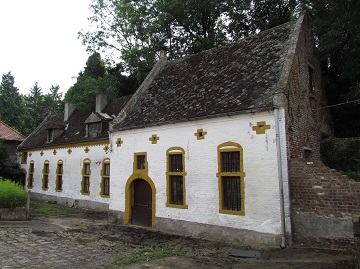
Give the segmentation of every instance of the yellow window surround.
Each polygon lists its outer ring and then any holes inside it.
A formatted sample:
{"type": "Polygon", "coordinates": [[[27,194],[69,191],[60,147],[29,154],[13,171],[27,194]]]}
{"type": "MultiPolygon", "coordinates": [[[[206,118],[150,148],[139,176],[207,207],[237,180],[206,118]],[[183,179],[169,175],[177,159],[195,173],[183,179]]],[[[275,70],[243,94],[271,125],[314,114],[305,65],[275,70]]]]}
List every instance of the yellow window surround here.
{"type": "Polygon", "coordinates": [[[26,186],[30,189],[34,187],[34,172],[35,170],[34,165],[34,161],[32,161],[34,160],[30,161],[29,170],[28,181],[28,185],[26,186]]]}
{"type": "Polygon", "coordinates": [[[49,177],[49,161],[47,160],[44,161],[44,166],[42,171],[43,175],[42,182],[42,190],[46,191],[47,189],[48,191],[49,177]]]}
{"type": "Polygon", "coordinates": [[[90,185],[91,167],[91,160],[87,158],[83,161],[82,177],[81,186],[81,191],[80,191],[82,195],[90,195],[90,185]]]}
{"type": "Polygon", "coordinates": [[[57,162],[56,177],[55,188],[56,192],[62,192],[63,180],[63,162],[64,161],[60,160],[57,162]]]}
{"type": "Polygon", "coordinates": [[[100,196],[104,198],[110,198],[110,160],[109,158],[105,158],[102,162],[102,168],[100,172],[101,179],[100,188],[100,196]],[[108,191],[106,191],[106,186],[108,189],[108,191]],[[107,180],[107,185],[106,183],[107,180]],[[109,193],[106,193],[107,192],[109,193]]]}
{"type": "Polygon", "coordinates": [[[166,179],[167,177],[167,201],[166,206],[169,207],[184,209],[188,209],[188,205],[186,203],[186,189],[185,178],[186,174],[185,165],[185,152],[183,148],[179,147],[171,147],[173,148],[169,148],[166,152],[167,164],[166,179]],[[181,177],[182,179],[182,204],[176,204],[171,202],[172,189],[171,188],[172,184],[171,179],[173,177],[181,177]],[[181,155],[181,168],[179,168],[179,171],[172,171],[171,164],[171,156],[173,155],[181,155]]]}
{"type": "Polygon", "coordinates": [[[219,213],[237,215],[245,216],[245,201],[244,196],[245,198],[244,181],[245,173],[243,169],[243,150],[240,144],[232,142],[226,142],[219,145],[218,148],[218,174],[217,172],[219,191],[219,213]],[[240,210],[229,210],[224,208],[224,191],[223,180],[227,177],[238,177],[240,182],[239,190],[239,204],[240,210]],[[229,171],[224,171],[222,163],[222,152],[239,152],[239,163],[235,163],[235,167],[236,165],[238,171],[228,172],[229,171]]]}

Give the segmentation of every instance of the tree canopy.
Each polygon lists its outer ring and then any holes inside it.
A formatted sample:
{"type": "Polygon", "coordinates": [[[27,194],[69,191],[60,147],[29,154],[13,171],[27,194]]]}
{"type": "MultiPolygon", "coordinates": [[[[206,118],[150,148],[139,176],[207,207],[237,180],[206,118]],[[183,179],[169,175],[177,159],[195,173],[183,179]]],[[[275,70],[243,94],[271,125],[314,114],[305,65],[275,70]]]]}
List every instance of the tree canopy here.
{"type": "Polygon", "coordinates": [[[64,101],[72,103],[79,107],[90,107],[95,105],[95,101],[96,95],[103,93],[107,94],[111,99],[133,93],[137,88],[139,84],[137,80],[134,76],[126,76],[121,74],[122,69],[120,65],[116,65],[115,67],[110,67],[106,68],[104,62],[98,52],[94,52],[89,57],[84,68],[84,72],[80,72],[76,83],[66,92],[64,101]]]}
{"type": "Polygon", "coordinates": [[[62,93],[59,92],[59,85],[53,86],[49,89],[49,93],[45,94],[42,93],[42,89],[37,82],[36,82],[27,95],[20,94],[18,88],[14,87],[15,79],[11,72],[9,72],[2,76],[2,80],[0,86],[0,113],[1,117],[4,122],[24,135],[27,135],[33,131],[43,120],[49,113],[63,111],[62,93]]]}
{"type": "Polygon", "coordinates": [[[329,104],[332,108],[332,115],[335,125],[335,136],[360,136],[360,120],[358,116],[360,112],[360,37],[359,33],[360,25],[360,1],[356,0],[207,0],[200,1],[194,0],[93,0],[91,5],[92,15],[89,19],[95,30],[86,32],[80,31],[79,36],[89,52],[100,51],[104,54],[108,53],[112,58],[116,55],[123,70],[133,75],[141,82],[157,60],[159,51],[166,50],[169,58],[172,59],[195,53],[218,46],[227,42],[237,41],[247,36],[295,19],[302,8],[310,11],[313,17],[314,31],[318,51],[322,64],[329,104]]]}
{"type": "Polygon", "coordinates": [[[95,31],[80,32],[79,36],[87,47],[87,50],[92,52],[97,51],[108,52],[111,57],[117,54],[120,58],[120,63],[126,72],[134,74],[140,82],[151,69],[159,55],[159,51],[166,50],[170,59],[181,57],[215,47],[230,41],[238,40],[256,31],[266,29],[288,21],[293,18],[297,6],[295,0],[281,1],[274,0],[268,1],[234,0],[205,0],[201,1],[193,0],[140,0],[136,1],[126,0],[93,0],[91,6],[93,15],[89,19],[94,26],[95,31]]]}
{"type": "Polygon", "coordinates": [[[332,117],[334,122],[335,132],[336,136],[360,136],[360,36],[360,1],[356,0],[345,0],[341,1],[331,0],[313,0],[306,3],[308,9],[312,12],[314,19],[314,31],[318,44],[318,51],[322,64],[322,68],[325,81],[328,99],[329,103],[332,107],[332,117]]]}

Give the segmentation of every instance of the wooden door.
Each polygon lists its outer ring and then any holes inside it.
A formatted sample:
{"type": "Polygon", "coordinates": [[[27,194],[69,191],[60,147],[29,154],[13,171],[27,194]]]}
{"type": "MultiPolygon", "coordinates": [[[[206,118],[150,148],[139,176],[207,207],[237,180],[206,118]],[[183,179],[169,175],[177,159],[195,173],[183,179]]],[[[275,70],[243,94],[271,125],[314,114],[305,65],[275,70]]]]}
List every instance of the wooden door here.
{"type": "Polygon", "coordinates": [[[136,225],[147,226],[152,226],[152,192],[151,187],[144,179],[138,179],[133,182],[133,192],[131,214],[132,214],[131,219],[131,223],[136,225]]]}

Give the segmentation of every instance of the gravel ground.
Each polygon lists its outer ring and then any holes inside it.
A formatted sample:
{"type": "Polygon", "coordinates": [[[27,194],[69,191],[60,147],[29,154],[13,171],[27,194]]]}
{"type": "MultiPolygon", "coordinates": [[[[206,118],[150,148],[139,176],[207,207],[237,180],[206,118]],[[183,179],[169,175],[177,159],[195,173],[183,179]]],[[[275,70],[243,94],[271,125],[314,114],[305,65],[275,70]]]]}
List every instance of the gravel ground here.
{"type": "Polygon", "coordinates": [[[89,212],[57,217],[39,218],[24,222],[0,222],[0,268],[100,268],[158,268],[178,268],[182,269],[197,268],[208,268],[212,269],[223,268],[255,269],[266,268],[283,269],[287,268],[298,269],[302,268],[313,269],[348,269],[355,268],[354,253],[349,251],[314,248],[307,248],[294,245],[285,249],[260,249],[242,248],[242,250],[251,250],[258,251],[262,256],[258,259],[235,259],[229,256],[229,251],[240,248],[218,242],[191,238],[162,233],[154,230],[145,228],[109,223],[106,214],[89,212]]]}

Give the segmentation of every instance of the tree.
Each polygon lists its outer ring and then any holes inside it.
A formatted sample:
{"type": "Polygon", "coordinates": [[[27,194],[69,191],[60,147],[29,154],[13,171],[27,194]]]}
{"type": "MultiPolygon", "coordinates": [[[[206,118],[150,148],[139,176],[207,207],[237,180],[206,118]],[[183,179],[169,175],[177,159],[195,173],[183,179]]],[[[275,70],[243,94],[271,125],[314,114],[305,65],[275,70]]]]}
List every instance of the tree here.
{"type": "Polygon", "coordinates": [[[44,96],[45,110],[49,112],[50,113],[54,113],[63,111],[63,107],[62,94],[60,91],[59,93],[60,87],[59,85],[52,85],[50,89],[49,88],[49,93],[44,96]]]}
{"type": "Polygon", "coordinates": [[[30,130],[30,132],[35,129],[38,124],[40,124],[48,112],[46,109],[44,100],[44,96],[42,93],[42,88],[38,85],[37,81],[30,90],[29,94],[25,96],[26,109],[24,115],[27,119],[27,126],[30,130]]]}
{"type": "Polygon", "coordinates": [[[250,14],[250,25],[251,32],[261,31],[272,28],[276,26],[287,22],[295,19],[295,16],[298,5],[298,1],[294,0],[257,0],[253,2],[253,7],[250,14]]]}
{"type": "Polygon", "coordinates": [[[101,57],[100,53],[96,52],[94,52],[87,60],[83,75],[86,76],[90,77],[95,78],[103,77],[105,74],[105,65],[101,58],[101,57]]]}
{"type": "Polygon", "coordinates": [[[23,113],[24,105],[23,99],[19,92],[18,88],[14,86],[15,80],[14,76],[13,76],[10,71],[8,73],[2,76],[2,80],[0,86],[0,114],[4,122],[20,132],[26,134],[27,132],[26,121],[23,117],[23,113]]]}
{"type": "Polygon", "coordinates": [[[303,5],[311,11],[314,17],[314,31],[317,39],[318,51],[322,64],[322,69],[324,75],[329,105],[332,105],[332,116],[335,126],[335,136],[360,136],[360,101],[360,38],[359,34],[360,24],[360,1],[354,0],[346,0],[342,1],[332,0],[313,0],[311,1],[303,1],[303,5]]]}
{"type": "Polygon", "coordinates": [[[245,17],[250,8],[250,0],[243,1],[239,0],[228,1],[220,0],[141,0],[137,1],[125,0],[93,0],[91,8],[94,15],[88,19],[96,26],[96,30],[87,32],[80,32],[79,36],[89,51],[108,50],[120,56],[121,62],[125,71],[136,76],[140,82],[151,69],[159,55],[158,51],[166,49],[171,59],[206,50],[224,43],[230,38],[226,35],[236,32],[226,32],[227,25],[232,18],[231,16],[235,14],[233,10],[236,8],[236,18],[245,17]]]}
{"type": "Polygon", "coordinates": [[[140,84],[134,75],[127,76],[122,74],[123,69],[121,64],[117,64],[116,66],[107,68],[101,58],[99,53],[94,52],[87,60],[84,72],[80,72],[76,83],[66,92],[64,100],[72,103],[79,107],[94,107],[96,95],[103,93],[107,94],[109,98],[115,98],[134,93],[140,84]]]}

